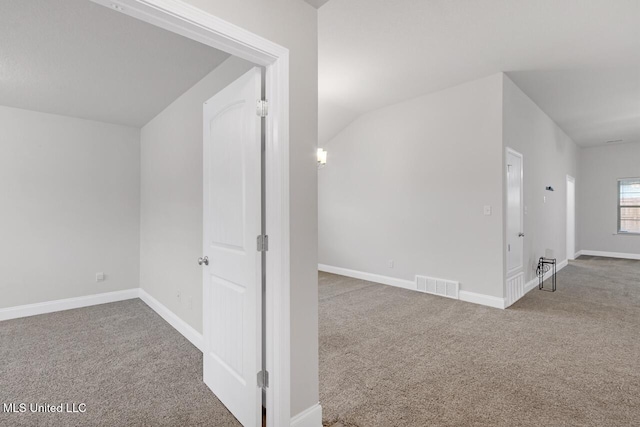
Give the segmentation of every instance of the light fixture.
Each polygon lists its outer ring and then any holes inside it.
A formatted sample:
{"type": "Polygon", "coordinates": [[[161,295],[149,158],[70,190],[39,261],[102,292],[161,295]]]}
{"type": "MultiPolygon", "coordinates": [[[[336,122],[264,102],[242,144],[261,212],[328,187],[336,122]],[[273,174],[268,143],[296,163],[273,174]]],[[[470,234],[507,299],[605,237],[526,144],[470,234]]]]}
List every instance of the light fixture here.
{"type": "Polygon", "coordinates": [[[326,164],[327,162],[327,151],[321,148],[318,148],[317,151],[317,162],[319,166],[322,166],[326,164]]]}

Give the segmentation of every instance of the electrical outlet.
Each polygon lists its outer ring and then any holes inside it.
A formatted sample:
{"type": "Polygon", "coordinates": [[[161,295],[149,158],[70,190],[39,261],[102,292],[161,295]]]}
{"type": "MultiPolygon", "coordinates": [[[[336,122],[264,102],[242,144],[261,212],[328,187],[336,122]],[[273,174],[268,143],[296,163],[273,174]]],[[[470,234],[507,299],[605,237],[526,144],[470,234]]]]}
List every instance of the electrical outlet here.
{"type": "Polygon", "coordinates": [[[388,263],[388,268],[394,268],[394,260],[389,260],[388,263]]]}
{"type": "Polygon", "coordinates": [[[177,289],[176,292],[176,298],[179,300],[181,300],[181,293],[180,289],[177,289]]]}
{"type": "Polygon", "coordinates": [[[98,272],[100,273],[96,273],[96,282],[101,282],[105,280],[106,279],[106,275],[102,272],[98,272]]]}

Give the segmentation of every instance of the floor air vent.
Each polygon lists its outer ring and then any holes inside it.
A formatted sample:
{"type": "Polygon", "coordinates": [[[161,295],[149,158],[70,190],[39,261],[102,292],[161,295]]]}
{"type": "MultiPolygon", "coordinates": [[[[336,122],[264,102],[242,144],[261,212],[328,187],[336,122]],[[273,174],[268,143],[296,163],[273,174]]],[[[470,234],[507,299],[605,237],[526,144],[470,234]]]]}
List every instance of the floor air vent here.
{"type": "Polygon", "coordinates": [[[459,282],[422,276],[416,276],[416,287],[418,291],[447,297],[455,299],[459,299],[459,282]]]}

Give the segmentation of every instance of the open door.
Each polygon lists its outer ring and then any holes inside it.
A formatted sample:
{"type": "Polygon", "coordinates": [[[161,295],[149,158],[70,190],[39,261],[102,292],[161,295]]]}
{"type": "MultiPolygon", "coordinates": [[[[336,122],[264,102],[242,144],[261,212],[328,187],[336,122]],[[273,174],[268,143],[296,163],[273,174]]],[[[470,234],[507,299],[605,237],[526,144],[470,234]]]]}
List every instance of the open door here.
{"type": "Polygon", "coordinates": [[[261,99],[261,70],[256,67],[204,103],[204,233],[203,258],[199,261],[203,265],[204,327],[203,381],[244,426],[261,426],[261,389],[257,383],[257,375],[261,368],[262,257],[255,243],[261,234],[261,119],[256,113],[256,101],[261,99]]]}
{"type": "Polygon", "coordinates": [[[507,179],[506,240],[507,277],[522,271],[523,266],[524,246],[524,236],[523,225],[524,219],[523,210],[524,206],[523,191],[523,156],[511,149],[507,149],[506,158],[507,163],[506,168],[507,179]]]}

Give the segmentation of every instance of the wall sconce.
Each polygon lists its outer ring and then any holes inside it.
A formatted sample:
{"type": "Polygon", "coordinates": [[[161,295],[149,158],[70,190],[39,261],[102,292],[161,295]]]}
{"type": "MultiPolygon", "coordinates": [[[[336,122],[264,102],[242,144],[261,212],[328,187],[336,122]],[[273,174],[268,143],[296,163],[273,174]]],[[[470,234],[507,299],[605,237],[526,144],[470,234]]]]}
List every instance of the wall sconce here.
{"type": "Polygon", "coordinates": [[[318,166],[322,166],[326,165],[327,161],[327,151],[322,149],[323,148],[318,148],[317,151],[317,160],[318,166]]]}

